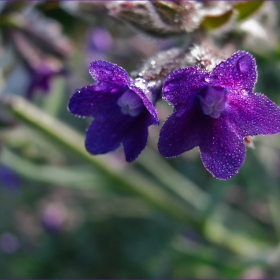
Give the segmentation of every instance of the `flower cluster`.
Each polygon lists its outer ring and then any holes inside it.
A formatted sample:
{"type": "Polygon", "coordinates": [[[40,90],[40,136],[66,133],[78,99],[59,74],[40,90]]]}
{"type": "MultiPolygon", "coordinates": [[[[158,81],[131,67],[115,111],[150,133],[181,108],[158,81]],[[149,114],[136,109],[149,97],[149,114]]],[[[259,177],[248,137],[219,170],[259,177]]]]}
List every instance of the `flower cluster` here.
{"type": "MultiPolygon", "coordinates": [[[[244,162],[246,149],[244,143],[244,138],[250,136],[280,133],[280,110],[275,104],[262,94],[252,93],[257,79],[256,63],[253,57],[245,51],[239,51],[226,60],[221,62],[210,72],[195,66],[179,69],[170,73],[163,84],[162,91],[163,98],[174,107],[174,112],[165,122],[160,132],[158,147],[160,153],[166,157],[175,157],[198,146],[200,150],[202,162],[208,171],[216,178],[225,180],[229,179],[237,173],[244,162]]],[[[107,153],[118,148],[122,142],[127,161],[133,161],[139,155],[146,145],[148,134],[148,126],[159,124],[157,113],[155,105],[159,98],[158,92],[146,86],[144,81],[140,79],[131,79],[125,70],[118,66],[104,61],[96,61],[90,64],[90,73],[96,79],[95,84],[81,88],[70,98],[69,107],[70,112],[79,116],[91,117],[95,118],[87,130],[85,148],[94,155],[107,153]]]]}

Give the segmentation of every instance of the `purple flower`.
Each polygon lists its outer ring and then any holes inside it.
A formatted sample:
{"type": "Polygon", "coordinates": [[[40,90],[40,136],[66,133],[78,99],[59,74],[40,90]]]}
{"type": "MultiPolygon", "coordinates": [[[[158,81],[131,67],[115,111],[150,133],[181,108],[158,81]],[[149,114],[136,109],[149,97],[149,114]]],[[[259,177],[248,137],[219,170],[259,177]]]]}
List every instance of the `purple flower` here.
{"type": "Polygon", "coordinates": [[[16,252],[19,248],[19,241],[17,237],[13,234],[9,232],[5,232],[0,235],[0,246],[1,250],[5,253],[11,254],[16,252]]]}
{"type": "Polygon", "coordinates": [[[91,30],[88,36],[85,53],[86,53],[86,63],[97,60],[105,60],[108,53],[112,50],[114,46],[114,42],[112,37],[110,33],[104,28],[98,27],[92,30],[91,30]]]}
{"type": "Polygon", "coordinates": [[[0,187],[1,185],[5,188],[10,191],[17,191],[20,189],[21,181],[18,175],[9,167],[5,165],[1,164],[0,167],[0,187]]]}
{"type": "Polygon", "coordinates": [[[146,86],[142,79],[132,80],[124,69],[114,64],[104,61],[99,60],[91,63],[89,69],[90,73],[96,80],[95,84],[84,87],[77,91],[71,98],[69,104],[69,108],[70,112],[76,115],[86,117],[93,117],[94,119],[87,131],[85,144],[87,151],[94,155],[107,153],[116,149],[123,143],[126,160],[130,162],[136,159],[146,145],[148,134],[148,126],[153,124],[158,126],[159,122],[157,112],[153,105],[154,100],[152,100],[155,96],[146,86]]]}
{"type": "Polygon", "coordinates": [[[225,180],[230,178],[236,174],[244,162],[246,149],[244,143],[244,137],[265,134],[274,134],[280,132],[280,109],[264,95],[253,93],[253,89],[257,78],[256,65],[254,58],[247,52],[239,51],[215,67],[211,73],[196,67],[190,67],[172,72],[168,77],[163,87],[163,98],[174,106],[174,112],[166,121],[161,131],[158,146],[160,153],[166,157],[175,157],[199,145],[202,161],[207,170],[216,178],[225,180]]]}
{"type": "Polygon", "coordinates": [[[96,28],[92,31],[91,32],[89,38],[89,47],[91,51],[95,52],[95,51],[103,53],[105,52],[109,52],[113,47],[113,39],[109,32],[104,28],[96,28]]]}
{"type": "Polygon", "coordinates": [[[67,74],[66,70],[61,67],[58,63],[57,67],[52,67],[51,68],[52,64],[42,60],[42,62],[35,67],[33,68],[29,66],[28,65],[27,69],[30,75],[30,81],[29,86],[28,86],[26,95],[28,99],[32,99],[36,91],[40,89],[43,93],[47,93],[50,91],[51,87],[51,82],[52,78],[53,78],[60,75],[65,75],[67,74]]]}
{"type": "Polygon", "coordinates": [[[51,233],[58,233],[63,227],[67,219],[66,214],[67,213],[63,207],[59,205],[49,203],[44,209],[42,215],[42,224],[45,230],[51,233]]]}

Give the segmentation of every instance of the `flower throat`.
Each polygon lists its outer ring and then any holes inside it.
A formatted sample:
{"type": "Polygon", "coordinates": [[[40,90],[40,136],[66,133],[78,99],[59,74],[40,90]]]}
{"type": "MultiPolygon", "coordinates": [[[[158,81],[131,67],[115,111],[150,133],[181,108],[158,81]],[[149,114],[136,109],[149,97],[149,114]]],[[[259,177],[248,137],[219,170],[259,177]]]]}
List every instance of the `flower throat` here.
{"type": "Polygon", "coordinates": [[[202,110],[204,114],[216,119],[220,117],[221,114],[224,110],[226,105],[227,97],[227,92],[228,92],[226,88],[213,86],[205,86],[198,94],[201,107],[202,110]]]}

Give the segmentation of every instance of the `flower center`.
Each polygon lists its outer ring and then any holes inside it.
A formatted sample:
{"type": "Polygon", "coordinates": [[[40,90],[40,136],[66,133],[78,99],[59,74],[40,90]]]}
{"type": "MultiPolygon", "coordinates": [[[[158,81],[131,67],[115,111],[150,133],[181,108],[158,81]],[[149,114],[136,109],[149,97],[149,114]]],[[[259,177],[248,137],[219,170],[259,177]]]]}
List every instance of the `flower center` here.
{"type": "Polygon", "coordinates": [[[224,110],[226,105],[227,95],[226,97],[227,92],[228,92],[226,88],[213,86],[206,86],[198,94],[202,110],[205,115],[208,115],[213,118],[219,118],[221,114],[224,110]]]}
{"type": "Polygon", "coordinates": [[[133,91],[132,90],[128,90],[118,99],[117,103],[120,108],[121,108],[121,112],[126,115],[128,114],[129,115],[133,117],[135,117],[139,115],[144,107],[143,102],[139,96],[133,91]]]}

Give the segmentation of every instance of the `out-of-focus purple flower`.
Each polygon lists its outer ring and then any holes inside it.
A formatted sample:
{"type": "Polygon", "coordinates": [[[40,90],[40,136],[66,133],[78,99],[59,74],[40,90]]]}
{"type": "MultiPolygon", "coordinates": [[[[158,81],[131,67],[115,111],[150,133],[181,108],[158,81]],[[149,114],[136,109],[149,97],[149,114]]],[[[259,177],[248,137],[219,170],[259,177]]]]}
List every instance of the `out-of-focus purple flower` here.
{"type": "Polygon", "coordinates": [[[70,41],[63,33],[60,23],[55,20],[48,18],[33,8],[34,4],[20,4],[6,3],[2,12],[13,24],[11,25],[3,26],[0,30],[8,49],[12,46],[11,50],[14,51],[18,59],[20,60],[30,77],[30,83],[23,89],[21,94],[25,94],[30,100],[38,88],[40,90],[45,93],[49,91],[52,78],[57,75],[66,74],[64,63],[71,54],[72,52],[72,45],[70,41]]]}
{"type": "Polygon", "coordinates": [[[254,59],[248,52],[240,51],[219,64],[209,73],[197,67],[189,67],[172,72],[167,78],[163,87],[163,98],[174,106],[174,112],[166,121],[161,131],[158,146],[160,153],[166,157],[174,157],[199,145],[202,161],[207,170],[216,178],[225,180],[229,179],[237,173],[244,162],[246,149],[244,143],[244,137],[256,135],[274,134],[280,132],[280,109],[264,95],[253,93],[253,89],[257,78],[256,64],[254,59]]]}
{"type": "Polygon", "coordinates": [[[52,204],[48,204],[50,205],[47,205],[43,212],[42,217],[42,223],[46,231],[54,233],[56,233],[60,231],[62,227],[65,222],[66,218],[66,216],[65,212],[63,208],[58,206],[59,205],[52,204]]]}
{"type": "Polygon", "coordinates": [[[89,33],[88,40],[86,48],[86,59],[87,63],[96,60],[105,60],[106,58],[106,54],[113,49],[113,39],[111,35],[106,29],[100,27],[94,29],[89,33]]]}
{"type": "Polygon", "coordinates": [[[107,52],[111,50],[113,46],[113,40],[110,34],[106,29],[102,28],[96,28],[90,33],[89,40],[89,47],[93,50],[103,52],[107,52]]]}
{"type": "Polygon", "coordinates": [[[0,165],[0,185],[1,185],[6,189],[10,191],[15,191],[19,190],[21,182],[20,183],[20,179],[14,171],[9,167],[5,165],[0,165]]]}
{"type": "Polygon", "coordinates": [[[44,54],[39,51],[19,32],[14,31],[10,33],[14,43],[17,51],[30,77],[30,81],[25,93],[28,99],[31,99],[39,88],[43,93],[47,93],[50,89],[51,81],[55,76],[68,74],[63,65],[61,60],[52,55],[44,54]]]}
{"type": "Polygon", "coordinates": [[[6,233],[1,234],[0,239],[0,247],[3,252],[10,254],[15,253],[19,248],[19,243],[18,238],[13,234],[8,232],[4,232],[6,233]]]}
{"type": "Polygon", "coordinates": [[[44,93],[48,93],[50,91],[51,85],[51,80],[55,77],[59,75],[64,75],[68,72],[64,69],[59,67],[51,67],[52,65],[43,60],[42,60],[38,66],[31,68],[32,67],[27,67],[30,77],[30,81],[26,94],[27,98],[32,99],[33,96],[36,91],[36,90],[40,90],[44,93]]]}
{"type": "Polygon", "coordinates": [[[94,155],[103,154],[112,151],[118,148],[123,143],[126,160],[130,162],[136,159],[146,145],[148,134],[148,126],[152,125],[158,125],[159,123],[157,112],[153,104],[156,101],[152,91],[148,90],[142,78],[132,80],[124,69],[114,64],[104,61],[99,60],[91,63],[89,69],[90,73],[96,80],[95,84],[84,87],[77,91],[71,98],[69,104],[69,111],[75,115],[86,117],[93,117],[94,119],[87,131],[85,144],[87,151],[94,155]]]}

